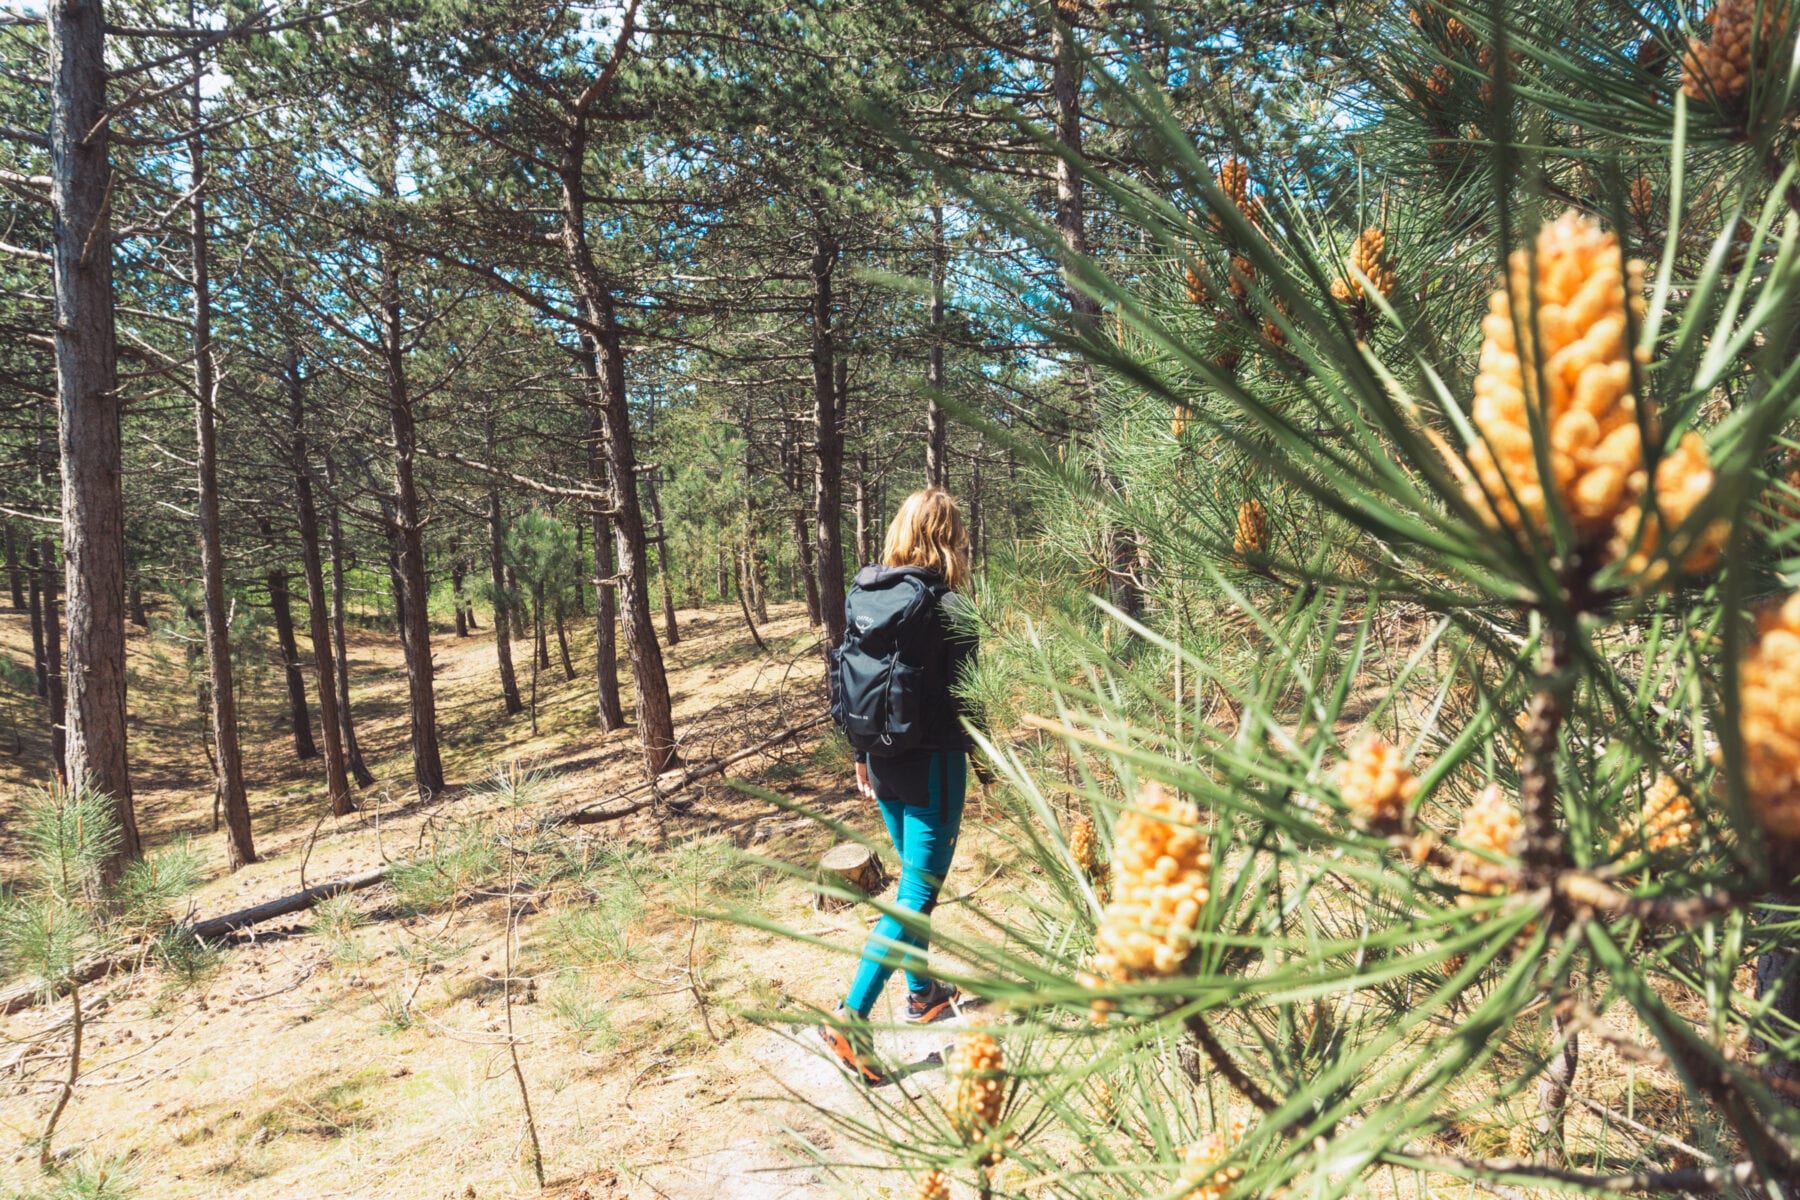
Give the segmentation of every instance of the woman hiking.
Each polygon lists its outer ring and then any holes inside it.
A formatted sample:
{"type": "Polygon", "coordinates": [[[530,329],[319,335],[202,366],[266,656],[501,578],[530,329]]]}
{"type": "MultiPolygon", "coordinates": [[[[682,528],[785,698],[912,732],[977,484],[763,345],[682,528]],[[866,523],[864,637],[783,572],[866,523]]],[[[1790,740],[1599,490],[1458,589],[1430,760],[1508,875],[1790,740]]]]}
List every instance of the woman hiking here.
{"type": "MultiPolygon", "coordinates": [[[[846,636],[831,657],[832,709],[855,750],[858,794],[876,801],[902,865],[893,907],[928,918],[950,867],[960,829],[971,752],[953,687],[977,651],[974,636],[952,620],[969,586],[969,542],[957,503],[947,491],[932,486],[907,496],[887,531],[879,565],[864,566],[855,578],[846,603],[846,636]]],[[[886,1081],[875,1060],[867,1019],[896,967],[905,971],[908,993],[902,1019],[920,1025],[954,1012],[960,995],[954,985],[922,975],[927,937],[918,920],[908,925],[884,914],[872,931],[844,1001],[819,1029],[829,1053],[854,1076],[871,1087],[886,1081]]]]}

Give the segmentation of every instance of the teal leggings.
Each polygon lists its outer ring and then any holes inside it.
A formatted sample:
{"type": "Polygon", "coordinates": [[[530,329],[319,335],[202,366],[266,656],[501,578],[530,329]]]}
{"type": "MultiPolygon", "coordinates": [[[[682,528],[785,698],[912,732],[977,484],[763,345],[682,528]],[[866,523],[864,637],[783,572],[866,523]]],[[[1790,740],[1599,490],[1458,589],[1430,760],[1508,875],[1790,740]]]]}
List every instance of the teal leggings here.
{"type": "MultiPolygon", "coordinates": [[[[938,892],[950,867],[960,829],[967,782],[967,757],[960,751],[932,752],[925,771],[923,803],[908,804],[887,795],[879,764],[870,765],[881,814],[903,865],[894,906],[928,917],[936,903],[938,892]]],[[[914,972],[925,965],[923,958],[900,947],[924,950],[928,940],[923,930],[905,928],[894,916],[883,915],[872,931],[845,1002],[846,1008],[866,1019],[896,967],[905,970],[909,988],[916,991],[929,987],[929,981],[914,972]]]]}

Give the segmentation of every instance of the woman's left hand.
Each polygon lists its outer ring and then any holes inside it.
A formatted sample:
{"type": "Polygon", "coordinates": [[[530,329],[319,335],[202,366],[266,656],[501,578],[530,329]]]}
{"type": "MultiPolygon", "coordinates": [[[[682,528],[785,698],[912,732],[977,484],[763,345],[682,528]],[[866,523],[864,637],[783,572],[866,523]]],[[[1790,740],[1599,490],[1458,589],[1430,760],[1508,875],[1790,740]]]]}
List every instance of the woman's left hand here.
{"type": "Polygon", "coordinates": [[[858,793],[866,799],[872,800],[876,799],[870,779],[866,762],[859,760],[856,764],[856,785],[858,793]]]}

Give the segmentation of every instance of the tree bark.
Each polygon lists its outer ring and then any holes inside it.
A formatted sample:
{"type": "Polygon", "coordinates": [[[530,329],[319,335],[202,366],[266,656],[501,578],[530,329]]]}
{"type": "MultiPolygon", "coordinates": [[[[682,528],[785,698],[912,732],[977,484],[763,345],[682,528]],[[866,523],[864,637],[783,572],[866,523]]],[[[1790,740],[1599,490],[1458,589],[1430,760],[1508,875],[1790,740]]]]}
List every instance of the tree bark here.
{"type": "Polygon", "coordinates": [[[971,563],[978,566],[980,572],[985,573],[986,559],[986,532],[983,521],[982,474],[982,458],[985,446],[984,437],[977,441],[976,451],[972,459],[968,507],[970,550],[971,563]]]}
{"type": "Polygon", "coordinates": [[[672,705],[660,647],[656,639],[649,591],[645,532],[636,487],[637,472],[624,360],[623,331],[618,322],[614,297],[587,243],[583,173],[587,136],[585,115],[577,114],[567,127],[560,171],[563,245],[580,302],[581,314],[594,340],[598,414],[611,481],[611,522],[617,559],[616,580],[622,630],[635,684],[639,736],[645,770],[654,776],[678,762],[673,732],[672,705]]]}
{"type": "Polygon", "coordinates": [[[429,796],[445,789],[445,778],[439,751],[435,709],[434,670],[430,643],[429,596],[424,560],[419,503],[413,471],[416,429],[405,371],[404,329],[398,273],[385,258],[382,265],[381,302],[382,333],[390,426],[394,447],[393,513],[391,534],[396,558],[397,618],[408,679],[410,728],[415,781],[421,792],[429,796]]]}
{"type": "Polygon", "coordinates": [[[307,451],[304,392],[298,353],[291,340],[287,349],[286,380],[289,394],[290,462],[294,478],[297,520],[306,588],[315,677],[319,699],[321,737],[331,812],[341,817],[355,810],[346,761],[338,707],[337,684],[338,673],[325,590],[318,518],[307,451]]]}
{"type": "Polygon", "coordinates": [[[858,472],[854,499],[856,528],[857,559],[860,565],[868,565],[874,562],[876,552],[872,542],[872,532],[869,487],[869,457],[866,450],[859,453],[858,472]]]}
{"type": "Polygon", "coordinates": [[[63,723],[66,701],[61,629],[58,611],[58,592],[55,569],[56,557],[54,542],[48,537],[41,539],[38,552],[44,568],[41,586],[47,710],[49,717],[51,760],[55,770],[65,780],[71,778],[68,773],[67,731],[63,723]]]}
{"type": "Polygon", "coordinates": [[[333,459],[327,451],[325,466],[331,501],[328,510],[328,533],[332,587],[330,620],[332,645],[336,668],[337,710],[346,766],[359,787],[366,787],[376,781],[364,762],[357,740],[350,701],[345,630],[347,591],[345,577],[342,528],[335,484],[333,459]]]}
{"type": "Polygon", "coordinates": [[[132,623],[141,628],[148,628],[148,618],[141,583],[134,577],[129,588],[128,599],[129,617],[132,623]]]}
{"type": "Polygon", "coordinates": [[[944,297],[947,266],[943,206],[940,201],[931,204],[932,234],[930,281],[930,345],[928,353],[928,383],[933,395],[928,400],[926,455],[926,475],[929,486],[948,488],[947,414],[935,400],[945,389],[944,326],[944,297]]]}
{"type": "MultiPolygon", "coordinates": [[[[192,269],[198,532],[203,590],[204,637],[211,705],[211,722],[217,763],[216,784],[227,827],[227,864],[232,871],[257,861],[243,776],[229,638],[229,621],[223,575],[220,508],[217,479],[216,386],[212,343],[204,151],[203,140],[197,133],[188,139],[191,186],[189,204],[192,269]]],[[[190,93],[189,118],[197,128],[201,120],[200,76],[197,65],[190,93]]]]}
{"type": "Polygon", "coordinates": [[[112,798],[121,836],[118,851],[101,871],[101,884],[109,884],[141,850],[127,763],[124,542],[120,414],[113,307],[110,138],[106,93],[105,18],[101,0],[51,0],[47,7],[50,85],[50,144],[57,381],[68,626],[67,777],[112,798]]]}
{"type": "Polygon", "coordinates": [[[814,494],[818,585],[827,651],[842,642],[845,628],[843,601],[845,591],[841,533],[841,509],[843,414],[837,378],[833,327],[833,279],[839,248],[829,234],[820,229],[815,234],[810,270],[812,285],[812,359],[814,391],[815,485],[814,494]]]}
{"type": "MultiPolygon", "coordinates": [[[[541,597],[534,594],[533,606],[534,632],[534,665],[539,670],[549,670],[550,664],[546,631],[543,616],[543,603],[541,597]]],[[[535,696],[536,683],[534,675],[533,691],[535,696]]]]}

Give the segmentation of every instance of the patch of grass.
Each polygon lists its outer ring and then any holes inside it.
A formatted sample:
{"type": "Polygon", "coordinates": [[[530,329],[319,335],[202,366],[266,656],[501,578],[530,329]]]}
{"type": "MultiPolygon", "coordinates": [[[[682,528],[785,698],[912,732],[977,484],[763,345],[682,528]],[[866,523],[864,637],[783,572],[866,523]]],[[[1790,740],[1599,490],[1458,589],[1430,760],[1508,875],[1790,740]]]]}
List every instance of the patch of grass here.
{"type": "Polygon", "coordinates": [[[606,1007],[595,994],[592,984],[578,973],[569,977],[558,984],[550,994],[549,1001],[551,1009],[584,1049],[595,1051],[611,1050],[619,1045],[620,1038],[606,1007]]]}
{"type": "Polygon", "coordinates": [[[35,1187],[8,1193],[10,1200],[127,1200],[137,1194],[138,1182],[135,1170],[122,1158],[81,1156],[60,1166],[35,1187]]]}
{"type": "Polygon", "coordinates": [[[408,990],[398,985],[392,985],[381,1000],[382,1016],[376,1027],[383,1034],[397,1034],[413,1028],[414,1020],[408,1001],[408,990]]]}
{"type": "Polygon", "coordinates": [[[637,925],[644,911],[643,898],[634,886],[625,881],[615,881],[596,891],[588,905],[558,911],[545,932],[545,942],[554,956],[572,965],[587,968],[622,965],[640,961],[646,951],[637,942],[637,925]]]}
{"type": "Polygon", "coordinates": [[[471,825],[457,830],[451,837],[435,844],[429,854],[396,864],[389,878],[398,911],[404,915],[417,915],[447,909],[466,893],[492,880],[500,870],[501,852],[484,827],[471,825]]]}
{"type": "Polygon", "coordinates": [[[334,965],[341,967],[359,965],[369,959],[371,953],[356,936],[356,931],[366,923],[367,918],[350,895],[340,895],[326,899],[314,907],[312,928],[320,937],[334,965]]]}
{"type": "MultiPolygon", "coordinates": [[[[357,1131],[370,1123],[367,1111],[368,1091],[381,1077],[377,1071],[366,1069],[344,1078],[331,1077],[322,1087],[310,1094],[294,1092],[266,1110],[248,1124],[242,1136],[246,1139],[254,1137],[258,1130],[264,1130],[268,1139],[291,1136],[321,1139],[335,1139],[357,1131]]],[[[315,1081],[322,1081],[328,1077],[315,1077],[315,1081]]]]}

